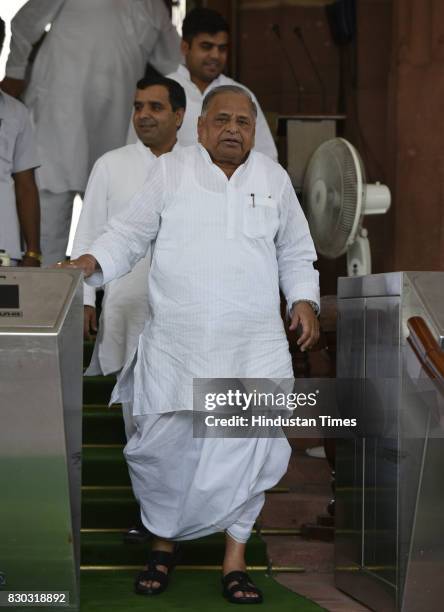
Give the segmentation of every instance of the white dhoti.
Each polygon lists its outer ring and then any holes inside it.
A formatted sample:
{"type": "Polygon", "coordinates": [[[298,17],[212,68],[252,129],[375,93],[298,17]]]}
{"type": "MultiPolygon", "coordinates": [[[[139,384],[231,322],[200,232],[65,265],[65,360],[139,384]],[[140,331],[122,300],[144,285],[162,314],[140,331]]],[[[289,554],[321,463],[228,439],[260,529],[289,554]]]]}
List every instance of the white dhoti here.
{"type": "Polygon", "coordinates": [[[179,411],[135,417],[137,429],[125,447],[124,453],[128,464],[134,493],[140,504],[142,522],[149,531],[161,538],[177,540],[195,539],[220,531],[225,531],[238,542],[246,542],[264,503],[265,491],[275,485],[286,472],[291,451],[287,438],[193,438],[193,415],[191,411],[179,411]]]}

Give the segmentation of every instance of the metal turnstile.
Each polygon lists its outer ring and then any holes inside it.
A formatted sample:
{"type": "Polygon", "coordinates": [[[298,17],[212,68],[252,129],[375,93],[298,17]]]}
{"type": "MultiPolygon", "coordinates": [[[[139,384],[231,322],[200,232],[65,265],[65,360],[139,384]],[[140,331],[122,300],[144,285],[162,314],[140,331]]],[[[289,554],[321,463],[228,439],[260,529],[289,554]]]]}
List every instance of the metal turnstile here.
{"type": "MultiPolygon", "coordinates": [[[[9,591],[69,592],[69,605],[62,608],[79,611],[80,525],[82,388],[82,334],[83,322],[82,279],[80,271],[0,267],[0,597],[9,591]]],[[[62,609],[55,604],[42,609],[62,609]]]]}
{"type": "Polygon", "coordinates": [[[360,438],[337,441],[336,472],[336,511],[335,580],[338,587],[377,612],[433,612],[442,608],[444,565],[444,301],[444,272],[402,272],[338,279],[338,346],[337,377],[350,380],[342,387],[355,390],[348,399],[343,392],[343,410],[351,413],[355,408],[358,387],[365,390],[360,396],[363,404],[356,408],[363,423],[360,438]]]}

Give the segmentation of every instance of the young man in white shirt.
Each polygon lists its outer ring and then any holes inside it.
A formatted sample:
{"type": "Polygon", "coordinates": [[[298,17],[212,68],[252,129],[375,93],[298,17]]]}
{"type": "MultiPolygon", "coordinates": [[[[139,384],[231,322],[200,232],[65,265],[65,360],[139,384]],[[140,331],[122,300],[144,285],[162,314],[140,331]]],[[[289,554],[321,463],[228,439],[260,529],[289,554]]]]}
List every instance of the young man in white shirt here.
{"type": "MultiPolygon", "coordinates": [[[[214,88],[224,85],[237,85],[243,87],[249,92],[257,107],[255,150],[261,152],[275,161],[278,159],[277,150],[268,124],[256,98],[253,93],[241,84],[222,74],[226,67],[229,47],[229,27],[224,18],[217,12],[211,9],[203,8],[197,8],[190,11],[183,20],[181,49],[183,57],[183,62],[174,73],[167,75],[180,83],[186,92],[187,100],[187,107],[183,124],[178,136],[178,142],[183,146],[196,144],[198,139],[197,132],[197,122],[200,115],[203,100],[206,94],[214,88]]],[[[130,125],[128,141],[134,143],[135,135],[130,125]]]]}
{"type": "Polygon", "coordinates": [[[32,128],[27,110],[23,104],[0,90],[0,248],[7,257],[2,257],[3,261],[9,261],[9,265],[19,265],[36,267],[40,266],[40,215],[39,198],[34,176],[34,171],[39,165],[32,128]],[[21,246],[21,234],[27,247],[23,255],[21,246]]]}
{"type": "MultiPolygon", "coordinates": [[[[86,251],[103,232],[110,219],[123,210],[133,196],[144,184],[149,168],[159,156],[172,150],[177,142],[177,132],[183,120],[186,102],[184,89],[175,81],[162,76],[141,80],[137,83],[134,99],[133,125],[138,138],[137,142],[106,153],[96,163],[89,178],[82,209],[74,240],[71,257],[74,258],[86,251]]],[[[146,255],[129,274],[106,285],[98,334],[90,364],[85,375],[106,375],[120,371],[137,346],[137,342],[148,317],[147,280],[151,258],[150,246],[146,255]]],[[[91,339],[91,332],[97,331],[95,300],[96,289],[84,283],[84,334],[86,339],[91,339]]],[[[130,403],[123,402],[122,406],[127,439],[131,438],[134,428],[130,403]]]]}

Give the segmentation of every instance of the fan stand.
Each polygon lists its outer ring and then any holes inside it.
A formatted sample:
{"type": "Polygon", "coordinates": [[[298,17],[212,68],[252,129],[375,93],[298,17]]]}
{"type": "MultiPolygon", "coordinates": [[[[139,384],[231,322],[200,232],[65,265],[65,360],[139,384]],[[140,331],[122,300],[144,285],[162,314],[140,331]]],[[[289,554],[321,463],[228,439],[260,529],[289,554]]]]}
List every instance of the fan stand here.
{"type": "Polygon", "coordinates": [[[363,276],[371,273],[371,259],[370,246],[368,238],[368,233],[366,229],[361,227],[353,243],[347,248],[347,266],[348,276],[363,276]]]}

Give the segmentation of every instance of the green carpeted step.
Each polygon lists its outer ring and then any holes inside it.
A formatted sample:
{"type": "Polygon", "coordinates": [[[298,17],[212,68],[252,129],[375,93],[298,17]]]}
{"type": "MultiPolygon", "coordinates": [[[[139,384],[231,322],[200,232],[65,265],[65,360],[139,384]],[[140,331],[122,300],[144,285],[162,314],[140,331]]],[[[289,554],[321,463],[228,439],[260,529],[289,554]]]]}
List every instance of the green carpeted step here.
{"type": "Polygon", "coordinates": [[[111,393],[115,384],[115,376],[89,376],[83,378],[83,402],[88,405],[93,404],[102,404],[107,405],[110,399],[111,393]]]}
{"type": "Polygon", "coordinates": [[[94,348],[95,342],[89,341],[84,341],[83,348],[83,362],[85,369],[89,365],[92,355],[94,348]]]}
{"type": "Polygon", "coordinates": [[[83,444],[119,444],[124,445],[126,441],[124,425],[121,408],[120,406],[104,407],[95,406],[90,408],[86,406],[83,412],[83,444]]]}
{"type": "MultiPolygon", "coordinates": [[[[149,610],[157,612],[221,612],[228,612],[233,607],[221,596],[220,571],[198,571],[177,569],[173,572],[168,590],[153,599],[133,594],[135,572],[127,571],[81,571],[81,612],[145,612],[149,610]]],[[[254,581],[263,592],[264,602],[260,606],[261,612],[325,612],[325,610],[313,602],[289,590],[263,572],[250,571],[254,581]]]]}
{"type": "Polygon", "coordinates": [[[81,516],[82,528],[93,529],[99,529],[114,528],[126,529],[137,524],[140,519],[140,514],[139,507],[135,500],[130,488],[121,490],[117,489],[109,490],[99,488],[91,490],[82,490],[82,512],[81,516]]]}
{"type": "MultiPolygon", "coordinates": [[[[122,533],[82,533],[81,540],[81,560],[82,566],[142,566],[145,562],[149,546],[145,544],[124,544],[122,533]]],[[[220,565],[223,555],[225,537],[223,533],[217,533],[195,540],[181,542],[181,557],[178,564],[187,565],[220,565]]],[[[265,542],[256,534],[252,534],[247,545],[246,560],[248,565],[259,566],[268,566],[265,542]]]]}
{"type": "Polygon", "coordinates": [[[95,486],[99,485],[110,486],[130,486],[130,481],[127,466],[123,454],[123,445],[116,447],[103,447],[97,446],[90,448],[84,447],[82,453],[82,485],[87,486],[95,486]]]}

